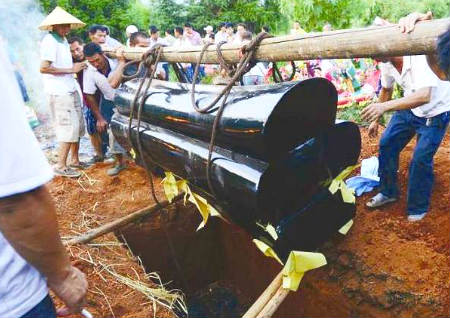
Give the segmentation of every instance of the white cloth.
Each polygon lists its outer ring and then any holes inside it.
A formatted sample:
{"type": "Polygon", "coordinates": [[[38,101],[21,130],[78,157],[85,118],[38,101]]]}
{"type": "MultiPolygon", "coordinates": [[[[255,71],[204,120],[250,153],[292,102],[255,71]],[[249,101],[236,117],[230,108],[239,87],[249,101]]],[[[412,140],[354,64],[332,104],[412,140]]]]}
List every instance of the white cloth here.
{"type": "MultiPolygon", "coordinates": [[[[166,39],[165,39],[158,37],[157,40],[150,38],[149,43],[149,48],[151,49],[157,44],[159,44],[163,46],[169,46],[169,44],[166,39]]],[[[164,65],[169,63],[167,62],[161,62],[157,64],[156,74],[159,75],[162,73],[166,74],[165,73],[163,66],[164,65]]]]}
{"type": "MultiPolygon", "coordinates": [[[[52,66],[56,68],[64,68],[69,69],[73,67],[72,57],[67,39],[64,38],[63,42],[58,42],[52,34],[47,34],[43,39],[40,46],[40,57],[42,61],[50,61],[52,66]]],[[[76,91],[76,79],[74,78],[74,74],[62,74],[58,75],[48,74],[42,74],[42,76],[45,92],[49,95],[64,95],[68,93],[76,91]]]]}
{"type": "Polygon", "coordinates": [[[226,42],[228,41],[228,36],[226,32],[218,31],[215,36],[215,43],[226,42]]]}
{"type": "Polygon", "coordinates": [[[392,88],[395,81],[403,88],[405,97],[410,95],[420,88],[431,87],[432,89],[430,102],[410,110],[417,116],[428,118],[433,117],[450,110],[450,82],[446,81],[441,81],[430,68],[424,55],[418,56],[407,56],[403,57],[403,66],[401,75],[398,71],[391,63],[380,63],[381,77],[381,83],[384,88],[392,88]]]}
{"type": "Polygon", "coordinates": [[[108,48],[112,48],[115,49],[122,46],[124,45],[117,40],[109,36],[106,36],[105,43],[105,44],[108,48]]]}
{"type": "Polygon", "coordinates": [[[176,38],[173,36],[169,34],[170,35],[168,35],[163,38],[165,42],[166,41],[168,45],[169,46],[173,46],[175,42],[176,38]]]}
{"type": "MultiPolygon", "coordinates": [[[[2,150],[0,157],[0,198],[28,191],[37,188],[52,179],[53,172],[41,150],[37,141],[26,119],[25,111],[21,94],[5,49],[0,40],[0,86],[2,90],[2,100],[0,104],[0,143],[2,150]]],[[[45,280],[40,273],[20,256],[0,233],[0,317],[21,317],[35,306],[47,295],[48,291],[45,280]]]]}
{"type": "Polygon", "coordinates": [[[243,76],[248,75],[253,75],[260,76],[264,77],[267,73],[267,69],[264,64],[265,63],[259,62],[254,66],[243,76]]]}
{"type": "MultiPolygon", "coordinates": [[[[93,95],[97,92],[98,88],[106,99],[113,102],[115,94],[115,89],[109,84],[108,79],[93,66],[90,64],[88,64],[88,68],[83,72],[83,93],[93,95]]],[[[118,62],[114,59],[110,59],[106,57],[107,60],[111,69],[110,75],[117,68],[118,62]]]]}
{"type": "Polygon", "coordinates": [[[361,169],[360,176],[355,176],[348,179],[346,181],[347,186],[351,189],[355,190],[356,196],[359,196],[366,192],[372,191],[374,187],[378,186],[380,179],[378,175],[379,162],[377,157],[373,156],[362,160],[361,165],[361,169]]]}

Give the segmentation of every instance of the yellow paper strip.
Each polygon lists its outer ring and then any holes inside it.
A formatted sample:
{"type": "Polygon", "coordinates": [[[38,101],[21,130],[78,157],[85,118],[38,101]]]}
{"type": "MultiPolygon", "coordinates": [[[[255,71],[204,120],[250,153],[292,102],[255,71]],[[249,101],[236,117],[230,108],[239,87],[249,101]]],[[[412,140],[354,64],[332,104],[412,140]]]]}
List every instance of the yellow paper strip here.
{"type": "Polygon", "coordinates": [[[271,257],[275,259],[282,265],[283,265],[283,263],[273,249],[265,243],[257,239],[253,239],[253,241],[259,250],[266,256],[271,257]]]}
{"type": "Polygon", "coordinates": [[[339,229],[339,233],[344,234],[342,235],[346,235],[352,226],[353,224],[353,220],[348,221],[344,226],[343,226],[339,229]]]}
{"type": "Polygon", "coordinates": [[[297,290],[305,272],[323,266],[327,264],[326,259],[324,255],[320,253],[305,252],[297,251],[291,251],[287,261],[282,271],[283,273],[283,287],[292,291],[297,291],[297,290]]]}

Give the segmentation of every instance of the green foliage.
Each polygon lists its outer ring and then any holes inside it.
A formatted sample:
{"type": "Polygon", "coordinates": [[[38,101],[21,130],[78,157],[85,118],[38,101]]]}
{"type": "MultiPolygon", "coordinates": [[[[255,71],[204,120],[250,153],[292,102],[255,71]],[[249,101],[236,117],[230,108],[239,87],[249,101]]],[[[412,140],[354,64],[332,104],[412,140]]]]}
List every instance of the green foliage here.
{"type": "MultiPolygon", "coordinates": [[[[273,34],[283,34],[288,32],[293,21],[299,21],[302,27],[307,31],[320,31],[327,22],[337,29],[371,25],[376,15],[396,23],[400,17],[414,11],[424,12],[431,10],[436,18],[445,17],[449,15],[450,0],[182,0],[147,0],[148,6],[143,5],[141,0],[39,0],[44,12],[49,13],[57,4],[89,25],[97,23],[109,25],[113,36],[124,41],[124,31],[127,25],[134,24],[144,31],[148,29],[149,24],[155,25],[162,30],[171,29],[176,26],[181,26],[186,22],[190,22],[198,31],[208,24],[216,27],[222,22],[246,22],[254,32],[258,33],[263,25],[268,25],[271,29],[273,34]]],[[[77,33],[83,35],[86,29],[77,33]]]]}
{"type": "Polygon", "coordinates": [[[178,26],[182,26],[185,22],[189,22],[198,30],[207,25],[212,25],[216,27],[222,22],[234,22],[232,23],[244,22],[248,24],[255,32],[259,32],[263,25],[267,25],[275,31],[278,27],[283,19],[279,9],[279,2],[276,0],[268,0],[264,1],[256,0],[187,0],[183,2],[171,0],[151,0],[150,11],[150,23],[158,26],[161,30],[178,26]]]}
{"type": "Polygon", "coordinates": [[[329,23],[336,29],[370,25],[376,16],[381,17],[395,23],[402,17],[411,12],[417,11],[420,12],[432,11],[436,18],[444,17],[449,15],[449,10],[450,0],[280,0],[280,5],[281,13],[288,17],[289,21],[299,21],[302,27],[307,31],[320,31],[324,24],[329,23]]]}
{"type": "MultiPolygon", "coordinates": [[[[124,40],[124,34],[126,26],[130,24],[134,24],[140,28],[146,29],[148,25],[148,8],[142,5],[139,0],[116,0],[112,1],[108,0],[39,0],[45,14],[47,14],[53,10],[56,5],[60,6],[73,15],[81,20],[89,26],[93,24],[104,24],[109,26],[112,36],[120,40],[124,40]]],[[[81,31],[77,31],[76,33],[85,37],[86,28],[81,31]]]]}

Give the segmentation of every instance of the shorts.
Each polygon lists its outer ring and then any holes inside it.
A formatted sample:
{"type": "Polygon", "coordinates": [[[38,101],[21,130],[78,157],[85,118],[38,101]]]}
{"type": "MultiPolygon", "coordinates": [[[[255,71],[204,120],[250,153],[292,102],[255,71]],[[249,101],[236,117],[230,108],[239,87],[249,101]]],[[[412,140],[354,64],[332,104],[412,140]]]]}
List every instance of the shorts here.
{"type": "Polygon", "coordinates": [[[83,112],[86,123],[86,129],[88,134],[91,135],[97,133],[96,127],[96,123],[97,121],[92,111],[89,107],[85,106],[84,108],[83,106],[83,112]]]}
{"type": "Polygon", "coordinates": [[[49,95],[48,98],[51,115],[53,119],[56,137],[57,141],[60,142],[72,143],[79,142],[80,137],[84,135],[85,128],[81,105],[81,99],[77,91],[62,95],[49,95]]]}

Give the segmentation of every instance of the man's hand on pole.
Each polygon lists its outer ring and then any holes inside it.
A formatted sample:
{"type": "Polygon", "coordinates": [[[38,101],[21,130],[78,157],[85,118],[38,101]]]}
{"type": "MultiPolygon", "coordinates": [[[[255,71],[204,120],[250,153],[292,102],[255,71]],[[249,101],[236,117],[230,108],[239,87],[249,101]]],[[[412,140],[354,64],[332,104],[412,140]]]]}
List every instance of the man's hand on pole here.
{"type": "Polygon", "coordinates": [[[401,32],[404,33],[409,33],[413,31],[415,27],[415,24],[420,21],[431,20],[432,18],[432,13],[433,12],[429,11],[426,14],[422,13],[414,12],[409,14],[405,17],[401,18],[398,23],[401,32]]]}

